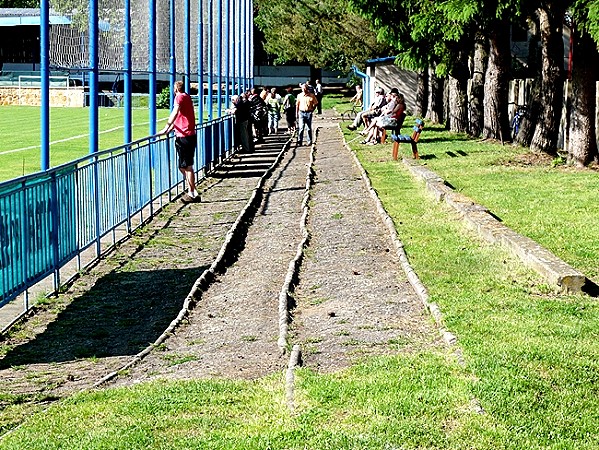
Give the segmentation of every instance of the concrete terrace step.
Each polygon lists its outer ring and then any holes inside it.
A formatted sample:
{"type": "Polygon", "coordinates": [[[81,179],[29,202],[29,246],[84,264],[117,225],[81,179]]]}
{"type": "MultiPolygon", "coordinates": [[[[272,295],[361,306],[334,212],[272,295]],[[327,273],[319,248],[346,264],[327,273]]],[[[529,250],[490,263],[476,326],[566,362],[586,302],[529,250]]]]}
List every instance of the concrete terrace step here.
{"type": "Polygon", "coordinates": [[[427,190],[439,201],[444,201],[459,213],[466,223],[474,229],[478,234],[489,242],[501,244],[521,259],[524,264],[537,272],[551,285],[561,291],[572,292],[581,292],[587,280],[585,276],[552,253],[528,237],[520,235],[505,225],[484,206],[477,204],[467,197],[455,191],[439,176],[427,168],[409,159],[402,160],[413,176],[425,182],[427,190]]]}

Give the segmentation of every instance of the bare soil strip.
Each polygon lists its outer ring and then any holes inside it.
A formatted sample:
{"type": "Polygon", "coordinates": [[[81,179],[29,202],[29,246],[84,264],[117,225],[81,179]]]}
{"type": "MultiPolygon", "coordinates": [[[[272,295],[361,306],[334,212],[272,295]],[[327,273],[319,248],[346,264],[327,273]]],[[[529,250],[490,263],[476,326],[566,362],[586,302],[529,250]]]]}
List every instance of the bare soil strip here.
{"type": "MultiPolygon", "coordinates": [[[[59,398],[90,387],[125,364],[160,336],[179,312],[196,279],[213,263],[233,223],[248,201],[259,178],[278,156],[287,137],[273,136],[253,154],[243,156],[204,183],[201,203],[169,205],[140,233],[128,241],[58,298],[54,306],[38,312],[0,344],[5,350],[0,357],[1,394],[25,394],[35,400],[59,398]]],[[[311,235],[300,270],[288,336],[289,348],[299,343],[304,364],[324,373],[339,370],[368,355],[410,352],[443,345],[432,321],[408,282],[392,246],[392,242],[335,122],[321,120],[315,151],[316,178],[311,193],[308,227],[311,235]]],[[[220,273],[172,336],[107,386],[128,385],[155,378],[188,379],[215,377],[253,379],[277,371],[284,373],[289,363],[278,347],[279,325],[279,294],[302,237],[302,204],[312,148],[292,146],[266,183],[262,204],[224,273],[220,273]]]]}
{"type": "Polygon", "coordinates": [[[294,342],[301,344],[303,364],[320,371],[329,372],[341,369],[364,357],[372,355],[417,351],[432,345],[440,345],[439,336],[427,312],[402,271],[387,229],[384,225],[361,177],[361,173],[344,144],[336,123],[324,123],[320,129],[316,145],[316,179],[312,195],[309,226],[311,235],[310,246],[299,276],[300,282],[295,294],[297,306],[292,327],[295,337],[294,342]]]}

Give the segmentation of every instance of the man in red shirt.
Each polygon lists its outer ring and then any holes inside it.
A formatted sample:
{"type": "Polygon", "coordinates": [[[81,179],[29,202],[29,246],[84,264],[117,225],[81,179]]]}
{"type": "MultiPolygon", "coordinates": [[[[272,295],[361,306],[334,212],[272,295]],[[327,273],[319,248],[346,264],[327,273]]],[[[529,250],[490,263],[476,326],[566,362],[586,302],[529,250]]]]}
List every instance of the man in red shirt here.
{"type": "Polygon", "coordinates": [[[188,187],[188,192],[182,196],[183,203],[200,202],[200,197],[195,188],[195,173],[193,167],[194,157],[197,141],[195,115],[193,103],[191,98],[188,94],[184,92],[184,84],[181,80],[174,83],[174,89],[175,95],[173,109],[164,128],[158,134],[165,134],[173,130],[175,131],[175,147],[177,152],[179,169],[184,177],[188,187]]]}

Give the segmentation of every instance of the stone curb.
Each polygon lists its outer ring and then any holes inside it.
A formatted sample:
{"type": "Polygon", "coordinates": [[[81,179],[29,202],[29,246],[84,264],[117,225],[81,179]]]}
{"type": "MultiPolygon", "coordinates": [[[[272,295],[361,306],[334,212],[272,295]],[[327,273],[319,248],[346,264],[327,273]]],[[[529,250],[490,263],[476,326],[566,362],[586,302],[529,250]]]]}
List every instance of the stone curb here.
{"type": "MultiPolygon", "coordinates": [[[[295,286],[299,272],[303,259],[305,248],[309,245],[310,235],[307,226],[308,218],[310,210],[309,203],[311,196],[310,191],[314,181],[315,172],[314,166],[316,146],[312,144],[310,154],[310,159],[308,167],[308,172],[306,176],[305,190],[302,202],[302,216],[300,222],[300,228],[303,238],[298,244],[295,258],[289,262],[288,269],[285,280],[279,295],[279,333],[278,344],[281,354],[285,353],[287,345],[288,330],[290,319],[290,309],[293,307],[292,302],[292,292],[295,286]]],[[[317,140],[318,132],[318,127],[314,132],[317,140]]]]}
{"type": "Polygon", "coordinates": [[[290,147],[290,140],[285,143],[275,160],[258,181],[250,198],[227,233],[224,241],[217,256],[209,268],[204,271],[196,281],[185,299],[182,307],[177,316],[157,339],[143,350],[132,357],[130,361],[104,377],[91,387],[96,388],[117,377],[119,373],[132,367],[138,363],[156,347],[165,341],[181,323],[187,315],[201,298],[203,294],[215,280],[218,273],[227,267],[227,258],[236,252],[236,243],[245,238],[250,220],[257,211],[264,195],[263,188],[267,180],[278,166],[290,147]]]}
{"type": "Polygon", "coordinates": [[[503,224],[484,206],[477,204],[467,197],[451,188],[443,179],[430,170],[408,159],[403,158],[403,163],[414,177],[425,182],[426,188],[434,197],[439,202],[443,201],[457,211],[464,221],[482,237],[489,242],[501,244],[513,254],[520,258],[524,264],[538,273],[551,285],[556,287],[560,291],[577,293],[581,292],[587,280],[585,276],[570,266],[551,252],[529,238],[519,234],[503,224]]]}

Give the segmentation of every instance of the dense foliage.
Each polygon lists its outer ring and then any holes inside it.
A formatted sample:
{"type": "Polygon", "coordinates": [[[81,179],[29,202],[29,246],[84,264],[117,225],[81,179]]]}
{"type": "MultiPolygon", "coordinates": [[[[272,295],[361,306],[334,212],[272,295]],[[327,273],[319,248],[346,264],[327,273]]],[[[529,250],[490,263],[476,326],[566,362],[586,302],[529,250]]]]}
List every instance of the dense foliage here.
{"type": "Polygon", "coordinates": [[[316,2],[279,0],[256,0],[255,22],[265,36],[264,46],[266,51],[276,56],[276,63],[295,62],[307,63],[316,67],[334,70],[348,71],[352,65],[363,65],[367,59],[382,55],[387,56],[388,46],[384,43],[377,42],[376,33],[371,30],[370,21],[349,10],[348,0],[320,0],[316,2]]]}

